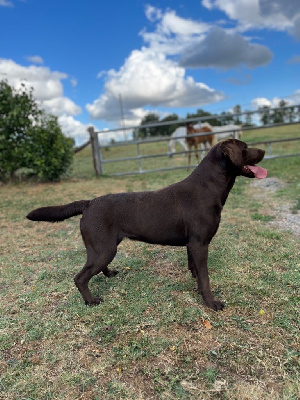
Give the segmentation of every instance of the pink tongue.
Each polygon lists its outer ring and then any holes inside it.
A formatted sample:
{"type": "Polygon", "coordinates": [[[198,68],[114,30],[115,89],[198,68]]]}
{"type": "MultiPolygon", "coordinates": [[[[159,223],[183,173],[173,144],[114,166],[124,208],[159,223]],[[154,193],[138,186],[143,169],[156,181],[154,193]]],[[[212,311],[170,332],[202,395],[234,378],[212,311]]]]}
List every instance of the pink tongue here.
{"type": "Polygon", "coordinates": [[[250,169],[252,171],[256,178],[261,179],[262,179],[266,178],[267,174],[267,170],[261,167],[257,166],[251,166],[247,165],[248,169],[250,169]]]}

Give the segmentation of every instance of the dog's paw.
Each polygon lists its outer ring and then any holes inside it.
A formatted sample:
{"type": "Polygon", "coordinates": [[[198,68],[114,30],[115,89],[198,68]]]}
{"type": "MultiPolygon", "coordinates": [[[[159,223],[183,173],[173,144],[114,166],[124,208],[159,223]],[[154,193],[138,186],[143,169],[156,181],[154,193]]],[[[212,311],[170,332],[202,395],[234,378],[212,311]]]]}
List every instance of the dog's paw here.
{"type": "Polygon", "coordinates": [[[117,276],[116,275],[120,272],[116,270],[111,270],[107,268],[107,269],[103,271],[103,273],[105,276],[110,278],[111,277],[117,276]]]}
{"type": "Polygon", "coordinates": [[[106,276],[111,277],[112,277],[116,276],[119,272],[120,271],[114,270],[109,270],[109,274],[106,276]]]}
{"type": "Polygon", "coordinates": [[[209,300],[211,301],[206,301],[206,303],[207,307],[208,307],[214,310],[214,311],[218,311],[223,310],[224,306],[225,307],[224,303],[223,303],[217,299],[213,298],[215,299],[209,300]]]}
{"type": "Polygon", "coordinates": [[[103,302],[103,299],[99,297],[94,297],[92,301],[91,302],[87,302],[86,300],[85,304],[88,306],[94,306],[98,305],[103,302]]]}

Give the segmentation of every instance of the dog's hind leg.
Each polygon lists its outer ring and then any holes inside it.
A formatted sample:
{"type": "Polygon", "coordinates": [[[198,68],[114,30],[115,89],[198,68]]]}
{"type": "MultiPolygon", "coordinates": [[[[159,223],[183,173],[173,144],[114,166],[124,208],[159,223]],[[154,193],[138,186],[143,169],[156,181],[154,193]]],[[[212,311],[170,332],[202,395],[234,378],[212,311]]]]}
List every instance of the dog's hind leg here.
{"type": "MultiPolygon", "coordinates": [[[[101,247],[101,251],[93,249],[90,245],[86,246],[87,254],[87,261],[85,265],[81,271],[75,276],[74,281],[84,300],[87,305],[96,305],[101,303],[102,299],[98,297],[93,297],[89,289],[88,284],[91,278],[96,275],[102,272],[107,276],[113,276],[117,274],[117,271],[110,270],[107,268],[108,264],[112,261],[117,251],[117,244],[111,245],[107,243],[103,244],[101,247]]],[[[101,246],[96,246],[99,248],[101,246]]]]}

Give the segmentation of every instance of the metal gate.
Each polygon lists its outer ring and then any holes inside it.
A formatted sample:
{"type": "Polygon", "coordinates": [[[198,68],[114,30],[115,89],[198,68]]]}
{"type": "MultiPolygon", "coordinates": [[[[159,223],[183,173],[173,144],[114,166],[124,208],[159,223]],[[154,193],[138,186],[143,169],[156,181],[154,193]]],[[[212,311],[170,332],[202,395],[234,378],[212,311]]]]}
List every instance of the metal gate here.
{"type": "MultiPolygon", "coordinates": [[[[97,175],[105,174],[109,176],[115,176],[147,173],[180,169],[189,167],[187,164],[179,165],[169,162],[170,165],[157,168],[145,168],[144,163],[147,160],[157,158],[170,158],[171,155],[166,145],[167,151],[160,152],[153,154],[143,154],[140,148],[157,142],[158,149],[160,143],[164,142],[168,143],[172,139],[171,135],[158,138],[152,138],[122,141],[110,144],[100,145],[98,136],[103,134],[107,135],[108,132],[120,132],[123,128],[95,132],[92,126],[89,130],[91,138],[95,171],[97,175]],[[124,157],[110,158],[105,157],[106,151],[118,148],[124,148],[128,146],[136,148],[136,155],[132,155],[124,157]],[[107,173],[105,166],[110,163],[123,165],[129,161],[136,161],[138,167],[133,170],[107,173]]],[[[300,141],[300,136],[294,137],[271,140],[264,140],[248,144],[255,145],[265,145],[267,149],[265,159],[270,159],[282,157],[300,156],[300,147],[297,142],[300,141]],[[273,149],[273,145],[288,142],[295,142],[296,151],[291,153],[281,154],[274,154],[273,149]]],[[[291,106],[285,107],[234,114],[222,115],[171,121],[137,126],[127,127],[125,130],[133,132],[133,137],[137,137],[136,133],[141,129],[149,129],[152,127],[172,125],[170,124],[184,125],[189,122],[195,122],[201,125],[204,121],[208,122],[212,119],[218,118],[219,119],[228,117],[235,118],[235,117],[242,118],[254,114],[258,114],[281,110],[290,109],[291,106]]],[[[292,106],[298,108],[297,121],[286,123],[259,125],[259,126],[244,127],[241,129],[235,129],[226,130],[226,124],[222,133],[227,133],[233,137],[237,137],[237,131],[242,130],[243,133],[249,130],[265,129],[278,127],[282,126],[299,125],[300,111],[300,106],[292,106]]],[[[203,136],[208,134],[206,132],[193,135],[189,135],[189,137],[203,136]]],[[[202,158],[207,150],[203,149],[199,149],[202,158]]],[[[175,155],[184,155],[187,151],[179,151],[175,155]]],[[[186,135],[180,137],[185,139],[186,135]]],[[[198,164],[193,164],[192,168],[198,164]]],[[[196,149],[191,152],[195,153],[196,149]]]]}

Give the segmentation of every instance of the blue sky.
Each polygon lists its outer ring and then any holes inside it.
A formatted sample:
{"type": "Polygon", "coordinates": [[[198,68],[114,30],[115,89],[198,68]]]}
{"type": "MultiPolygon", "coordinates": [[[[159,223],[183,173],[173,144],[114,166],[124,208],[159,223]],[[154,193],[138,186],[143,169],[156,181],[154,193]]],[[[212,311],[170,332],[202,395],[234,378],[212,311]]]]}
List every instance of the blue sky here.
{"type": "Polygon", "coordinates": [[[159,113],[163,117],[174,112],[181,117],[200,108],[213,112],[227,111],[237,104],[252,110],[262,105],[277,105],[279,100],[283,98],[293,104],[300,104],[300,0],[240,0],[146,1],[47,0],[0,0],[0,76],[17,88],[22,81],[33,87],[36,98],[46,110],[57,115],[64,132],[81,144],[87,137],[86,128],[92,124],[98,129],[121,127],[119,97],[122,96],[126,126],[138,124],[149,110],[159,113]]]}

